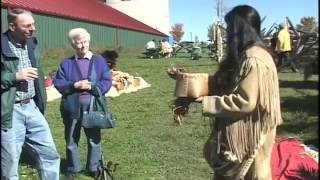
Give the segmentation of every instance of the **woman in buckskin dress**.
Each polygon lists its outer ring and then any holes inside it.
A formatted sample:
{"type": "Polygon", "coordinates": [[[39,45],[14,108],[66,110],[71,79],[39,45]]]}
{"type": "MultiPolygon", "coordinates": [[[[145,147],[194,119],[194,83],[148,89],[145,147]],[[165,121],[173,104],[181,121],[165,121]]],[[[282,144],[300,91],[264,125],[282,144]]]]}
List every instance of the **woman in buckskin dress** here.
{"type": "Polygon", "coordinates": [[[272,180],[271,167],[271,157],[272,147],[275,140],[276,131],[276,127],[282,123],[280,104],[279,89],[277,71],[272,57],[269,51],[263,43],[260,37],[260,29],[261,21],[258,12],[252,7],[245,5],[241,5],[233,8],[225,17],[227,28],[227,55],[225,60],[221,62],[218,70],[214,75],[212,95],[200,97],[195,101],[202,102],[203,110],[203,116],[214,117],[214,127],[212,133],[204,147],[204,154],[205,158],[214,171],[215,176],[214,179],[228,179],[232,180],[243,179],[272,180]]]}

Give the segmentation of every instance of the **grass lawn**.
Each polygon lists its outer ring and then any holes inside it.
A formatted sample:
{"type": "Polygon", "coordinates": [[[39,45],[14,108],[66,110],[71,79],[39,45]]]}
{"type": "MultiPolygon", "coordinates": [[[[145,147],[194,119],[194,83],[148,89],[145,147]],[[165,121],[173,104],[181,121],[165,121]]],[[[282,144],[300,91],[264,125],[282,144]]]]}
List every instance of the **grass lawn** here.
{"type": "MultiPolygon", "coordinates": [[[[162,59],[147,59],[141,58],[141,51],[120,52],[116,69],[134,75],[143,77],[151,86],[151,87],[127,94],[123,94],[114,98],[109,98],[109,107],[117,117],[117,123],[116,128],[108,130],[102,130],[102,140],[103,153],[106,159],[120,164],[115,173],[115,180],[212,180],[213,172],[205,161],[202,154],[203,146],[211,131],[209,121],[201,116],[201,104],[192,104],[188,114],[184,119],[182,126],[177,126],[173,120],[173,114],[170,108],[170,103],[174,98],[173,93],[176,82],[166,74],[166,70],[173,66],[186,68],[193,72],[204,72],[212,74],[217,70],[217,62],[204,57],[197,61],[190,60],[189,55],[180,55],[176,58],[162,59]]],[[[299,138],[306,144],[312,144],[318,147],[318,77],[313,77],[308,81],[303,81],[303,75],[299,73],[292,73],[288,71],[279,73],[282,112],[284,123],[278,130],[278,136],[299,138]]],[[[60,99],[47,103],[46,117],[50,125],[57,148],[61,156],[61,171],[64,172],[65,166],[65,151],[64,128],[59,111],[60,99]]],[[[63,57],[71,54],[58,52],[43,56],[43,65],[46,73],[56,68],[63,57]]],[[[24,153],[20,169],[21,179],[38,179],[35,169],[28,165],[28,156],[24,153]]],[[[79,142],[82,166],[85,167],[86,155],[86,140],[83,131],[79,142]]],[[[81,180],[92,179],[82,172],[74,179],[81,180]]],[[[64,179],[62,173],[60,179],[64,179]]]]}

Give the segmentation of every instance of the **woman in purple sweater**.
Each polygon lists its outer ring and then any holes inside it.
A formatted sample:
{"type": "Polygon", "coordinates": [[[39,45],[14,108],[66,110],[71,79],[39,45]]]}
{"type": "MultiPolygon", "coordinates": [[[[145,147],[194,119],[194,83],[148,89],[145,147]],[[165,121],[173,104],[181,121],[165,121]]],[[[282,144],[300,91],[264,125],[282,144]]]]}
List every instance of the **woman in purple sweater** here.
{"type": "MultiPolygon", "coordinates": [[[[55,88],[62,94],[62,98],[60,108],[61,115],[65,126],[65,132],[67,167],[66,179],[72,179],[73,174],[80,172],[82,170],[80,161],[80,157],[78,149],[78,144],[80,137],[82,115],[83,111],[87,111],[90,103],[90,98],[93,96],[99,97],[98,88],[104,96],[112,86],[112,79],[110,71],[103,57],[93,54],[89,49],[90,39],[90,35],[83,27],[69,30],[69,38],[71,45],[75,51],[75,55],[71,57],[64,59],[60,65],[58,70],[53,80],[55,88]]],[[[101,134],[100,129],[89,128],[83,128],[87,138],[88,150],[86,168],[91,176],[96,176],[100,158],[101,156],[101,134]]]]}

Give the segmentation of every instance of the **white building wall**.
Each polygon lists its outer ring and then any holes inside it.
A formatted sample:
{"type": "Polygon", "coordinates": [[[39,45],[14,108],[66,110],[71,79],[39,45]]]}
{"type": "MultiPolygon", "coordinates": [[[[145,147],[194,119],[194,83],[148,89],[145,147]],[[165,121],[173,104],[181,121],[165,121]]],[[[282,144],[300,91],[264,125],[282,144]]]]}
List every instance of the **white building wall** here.
{"type": "Polygon", "coordinates": [[[128,15],[149,26],[160,31],[161,32],[169,36],[170,27],[169,14],[169,0],[106,0],[106,4],[122,12],[123,13],[128,15]]]}

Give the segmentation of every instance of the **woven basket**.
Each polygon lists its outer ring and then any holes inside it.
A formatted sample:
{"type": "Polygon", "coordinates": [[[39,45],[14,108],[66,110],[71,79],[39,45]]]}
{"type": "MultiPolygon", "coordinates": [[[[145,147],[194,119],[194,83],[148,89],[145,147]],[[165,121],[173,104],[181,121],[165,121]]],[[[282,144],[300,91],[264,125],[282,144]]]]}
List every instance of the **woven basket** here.
{"type": "Polygon", "coordinates": [[[180,73],[182,74],[177,74],[175,92],[175,96],[178,97],[184,97],[197,98],[197,97],[209,95],[209,75],[206,73],[180,73]]]}

